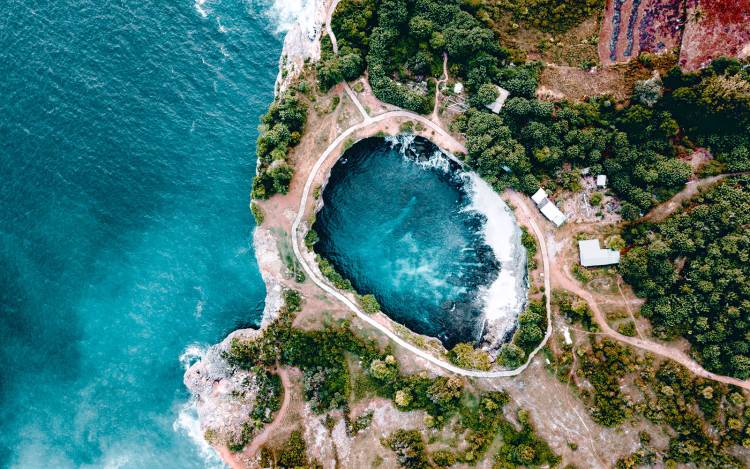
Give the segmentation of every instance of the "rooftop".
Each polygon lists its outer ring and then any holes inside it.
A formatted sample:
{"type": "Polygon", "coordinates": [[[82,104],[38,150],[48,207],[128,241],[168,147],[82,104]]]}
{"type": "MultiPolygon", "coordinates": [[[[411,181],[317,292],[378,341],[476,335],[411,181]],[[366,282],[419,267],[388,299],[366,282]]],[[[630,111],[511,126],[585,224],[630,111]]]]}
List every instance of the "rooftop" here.
{"type": "Polygon", "coordinates": [[[498,92],[498,96],[495,102],[491,103],[485,106],[493,112],[497,114],[500,112],[503,106],[510,95],[510,92],[504,89],[499,86],[496,86],[498,92]]]}
{"type": "Polygon", "coordinates": [[[614,250],[601,248],[599,240],[595,239],[593,240],[583,240],[579,241],[580,261],[581,265],[585,267],[592,267],[619,264],[620,260],[620,252],[614,250]]]}
{"type": "Polygon", "coordinates": [[[539,208],[543,215],[551,221],[556,227],[560,227],[566,220],[565,215],[551,202],[547,199],[539,208]]]}

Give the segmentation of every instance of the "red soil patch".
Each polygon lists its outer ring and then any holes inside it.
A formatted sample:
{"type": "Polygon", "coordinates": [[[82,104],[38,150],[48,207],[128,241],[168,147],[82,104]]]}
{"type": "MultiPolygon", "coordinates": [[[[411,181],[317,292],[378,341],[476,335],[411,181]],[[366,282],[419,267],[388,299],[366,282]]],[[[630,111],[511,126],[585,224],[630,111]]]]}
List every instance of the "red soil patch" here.
{"type": "Polygon", "coordinates": [[[604,13],[598,50],[601,62],[607,64],[625,62],[637,57],[642,52],[656,53],[680,48],[680,65],[687,70],[694,70],[704,66],[714,58],[721,56],[750,57],[750,0],[653,0],[609,0],[604,13]]]}
{"type": "Polygon", "coordinates": [[[688,19],[683,37],[680,59],[680,65],[687,70],[694,70],[703,67],[714,58],[721,56],[745,57],[750,55],[750,0],[690,0],[688,11],[688,19]]]}
{"type": "Polygon", "coordinates": [[[746,22],[750,20],[750,0],[700,0],[701,11],[706,15],[705,22],[710,24],[719,26],[746,22]]]}

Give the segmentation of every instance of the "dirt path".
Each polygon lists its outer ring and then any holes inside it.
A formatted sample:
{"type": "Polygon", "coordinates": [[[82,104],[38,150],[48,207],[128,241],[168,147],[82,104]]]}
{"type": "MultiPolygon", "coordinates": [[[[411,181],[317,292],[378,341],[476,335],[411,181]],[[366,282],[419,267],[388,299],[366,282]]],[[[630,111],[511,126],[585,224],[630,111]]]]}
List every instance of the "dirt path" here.
{"type": "MultiPolygon", "coordinates": [[[[548,327],[543,341],[529,356],[525,364],[513,370],[487,371],[467,370],[441,359],[401,338],[387,326],[362,311],[354,301],[328,284],[308,263],[301,249],[299,228],[305,216],[305,211],[313,184],[320,169],[331,155],[340,156],[341,152],[335,153],[346,139],[356,132],[365,130],[372,134],[377,133],[379,123],[387,123],[396,119],[406,118],[421,123],[434,132],[449,146],[465,151],[465,147],[441,127],[423,116],[403,111],[391,111],[371,118],[361,123],[348,128],[337,137],[319,157],[308,176],[292,228],[292,245],[295,255],[309,279],[319,287],[354,313],[363,321],[384,334],[396,343],[414,354],[447,371],[460,375],[481,378],[494,378],[516,376],[522,373],[529,365],[534,357],[545,344],[551,335],[551,309],[550,298],[547,296],[547,307],[548,327]]],[[[545,241],[541,231],[534,220],[526,214],[530,224],[542,247],[545,285],[548,292],[550,288],[548,275],[549,263],[545,241]]],[[[521,198],[520,194],[511,193],[512,197],[521,198]]],[[[522,210],[527,210],[522,204],[522,210]]]]}
{"type": "Polygon", "coordinates": [[[276,371],[280,377],[283,390],[283,399],[280,408],[277,412],[272,422],[266,425],[263,429],[241,453],[235,453],[229,450],[227,446],[215,446],[216,451],[218,452],[221,459],[232,469],[247,469],[246,461],[250,460],[275,432],[284,420],[286,416],[291,400],[292,391],[287,369],[277,367],[276,371]]]}
{"type": "Polygon", "coordinates": [[[618,276],[617,281],[617,287],[619,294],[623,300],[622,303],[624,305],[627,312],[630,318],[633,322],[635,328],[639,338],[644,339],[644,336],[641,331],[637,321],[633,313],[630,303],[625,296],[621,286],[621,280],[618,276]]]}
{"type": "Polygon", "coordinates": [[[265,426],[261,432],[253,439],[251,443],[244,451],[245,456],[253,457],[261,447],[265,444],[269,437],[273,434],[283,421],[287,413],[291,399],[291,385],[287,369],[278,367],[277,372],[281,379],[283,391],[283,399],[279,410],[271,423],[265,426]]]}
{"type": "Polygon", "coordinates": [[[696,375],[719,382],[730,384],[750,390],[750,380],[744,381],[731,377],[715,374],[706,370],[684,352],[669,346],[640,338],[625,336],[612,329],[607,322],[606,317],[592,293],[584,289],[573,277],[571,273],[560,263],[555,263],[552,268],[550,273],[557,287],[571,292],[577,295],[587,302],[590,307],[596,322],[600,328],[602,334],[629,345],[675,361],[689,370],[696,375]]]}
{"type": "Polygon", "coordinates": [[[728,175],[720,175],[692,181],[689,181],[683,189],[668,200],[662,203],[654,208],[641,219],[645,221],[659,222],[665,219],[675,211],[681,207],[683,202],[692,198],[697,195],[700,190],[724,179],[728,175]]]}
{"type": "Polygon", "coordinates": [[[449,79],[448,69],[447,65],[448,61],[448,57],[447,53],[443,53],[443,75],[440,80],[437,81],[436,86],[435,93],[434,108],[432,113],[430,119],[437,124],[440,125],[438,114],[439,107],[441,94],[440,90],[440,86],[442,83],[446,83],[449,79]]]}
{"type": "Polygon", "coordinates": [[[698,194],[703,189],[723,180],[728,177],[750,175],[750,172],[739,172],[735,173],[730,173],[713,176],[688,182],[685,188],[666,201],[655,207],[641,219],[645,221],[658,222],[665,219],[674,212],[681,207],[683,202],[692,198],[698,194]]]}
{"type": "MultiPolygon", "coordinates": [[[[340,0],[334,0],[331,5],[327,13],[326,22],[326,31],[331,41],[334,54],[338,55],[338,47],[337,40],[331,25],[332,17],[340,0]]],[[[370,117],[360,102],[347,82],[344,80],[344,87],[347,94],[355,105],[365,121],[369,121],[370,117]]]]}

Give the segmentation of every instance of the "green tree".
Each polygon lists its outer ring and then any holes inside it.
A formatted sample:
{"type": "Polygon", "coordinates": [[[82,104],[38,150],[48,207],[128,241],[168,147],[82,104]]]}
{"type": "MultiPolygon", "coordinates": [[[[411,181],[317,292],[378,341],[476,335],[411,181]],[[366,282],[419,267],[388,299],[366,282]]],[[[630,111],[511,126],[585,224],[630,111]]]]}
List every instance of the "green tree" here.
{"type": "Polygon", "coordinates": [[[477,92],[476,99],[479,104],[484,105],[490,104],[494,102],[498,97],[498,91],[496,86],[490,83],[481,85],[477,92]]]}

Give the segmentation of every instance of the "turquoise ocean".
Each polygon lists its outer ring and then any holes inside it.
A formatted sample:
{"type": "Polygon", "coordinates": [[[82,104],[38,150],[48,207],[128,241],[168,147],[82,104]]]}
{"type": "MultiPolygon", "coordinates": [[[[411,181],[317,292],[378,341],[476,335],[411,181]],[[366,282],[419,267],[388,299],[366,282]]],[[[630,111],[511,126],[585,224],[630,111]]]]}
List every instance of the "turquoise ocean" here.
{"type": "Polygon", "coordinates": [[[253,221],[248,209],[258,118],[271,101],[282,37],[279,22],[268,5],[258,1],[226,0],[125,1],[121,0],[11,0],[4,5],[0,28],[0,286],[0,468],[190,468],[217,465],[216,457],[196,443],[201,439],[181,380],[185,364],[179,360],[188,349],[216,343],[235,328],[259,325],[265,293],[252,248],[253,221]]]}

